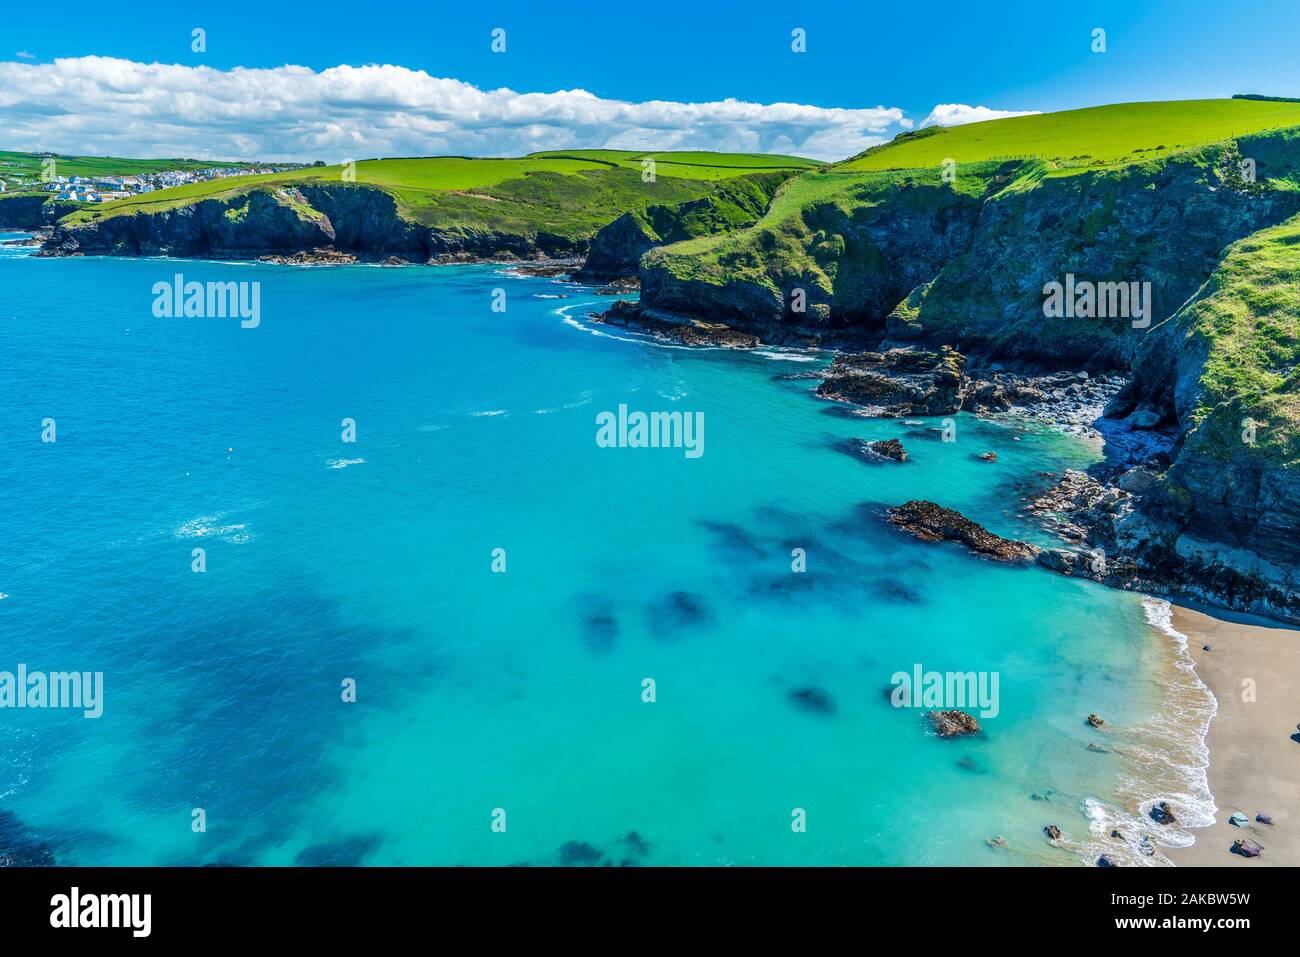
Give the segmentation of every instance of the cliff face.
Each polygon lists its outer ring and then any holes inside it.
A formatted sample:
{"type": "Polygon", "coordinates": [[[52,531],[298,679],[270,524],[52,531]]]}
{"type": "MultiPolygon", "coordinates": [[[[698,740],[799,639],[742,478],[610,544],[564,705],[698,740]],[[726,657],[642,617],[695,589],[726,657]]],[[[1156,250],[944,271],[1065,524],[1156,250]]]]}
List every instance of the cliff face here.
{"type": "Polygon", "coordinates": [[[786,184],[763,219],[751,229],[657,249],[642,257],[641,274],[644,307],[652,311],[702,316],[732,324],[772,341],[832,341],[843,332],[883,334],[887,315],[914,287],[933,278],[953,256],[970,245],[988,183],[982,179],[955,190],[942,181],[938,172],[918,171],[907,175],[808,173],[786,184]]]}
{"type": "Polygon", "coordinates": [[[335,232],[328,218],[312,210],[301,198],[285,190],[269,191],[258,190],[226,200],[209,200],[154,212],[115,216],[71,225],[59,224],[44,250],[60,254],[125,255],[162,255],[184,257],[249,258],[278,252],[311,249],[332,244],[335,232]]]}
{"type": "Polygon", "coordinates": [[[954,343],[985,356],[1093,369],[1126,368],[1149,330],[1179,308],[1205,282],[1226,245],[1300,211],[1300,195],[1291,190],[1253,191],[1233,188],[1232,176],[1240,159],[1234,148],[1218,148],[1160,163],[1030,181],[1004,191],[984,204],[971,243],[921,290],[910,305],[892,314],[887,328],[892,338],[954,343]],[[1065,282],[1070,277],[1094,283],[1138,283],[1147,315],[1110,318],[1045,318],[1044,285],[1065,282]]]}
{"type": "Polygon", "coordinates": [[[1133,379],[1109,410],[1117,416],[1145,408],[1177,426],[1183,439],[1176,459],[1144,506],[1144,512],[1175,531],[1163,544],[1177,553],[1208,563],[1243,565],[1232,549],[1255,557],[1245,565],[1263,580],[1286,583],[1300,596],[1300,370],[1300,220],[1300,216],[1232,245],[1202,290],[1144,341],[1136,357],[1133,379]]]}
{"type": "MultiPolygon", "coordinates": [[[[1200,287],[1226,245],[1300,211],[1300,191],[1241,187],[1238,148],[1231,144],[1143,165],[1049,177],[1041,163],[981,164],[958,168],[954,182],[945,182],[937,170],[886,174],[808,173],[789,183],[769,214],[750,230],[711,241],[669,246],[646,255],[642,264],[643,303],[648,310],[713,317],[780,342],[801,334],[815,340],[834,330],[853,329],[893,340],[957,346],[984,359],[1005,358],[1089,368],[1126,367],[1146,331],[1122,319],[1044,319],[1044,285],[1073,275],[1080,281],[1150,283],[1150,326],[1166,318],[1200,287]],[[797,312],[794,293],[805,289],[806,312],[797,312]]],[[[1297,151],[1278,149],[1278,136],[1243,139],[1241,149],[1260,153],[1259,177],[1294,173],[1297,151]]]]}
{"type": "Polygon", "coordinates": [[[778,186],[789,176],[786,172],[749,175],[721,181],[714,186],[712,193],[677,205],[653,204],[643,209],[629,211],[598,231],[591,241],[584,266],[575,277],[581,281],[602,282],[637,276],[641,257],[652,248],[697,237],[718,234],[751,225],[762,216],[778,186]]]}
{"type": "Polygon", "coordinates": [[[479,228],[442,229],[413,223],[400,215],[393,197],[383,190],[349,183],[255,190],[228,198],[207,200],[156,211],[117,215],[58,225],[44,250],[54,255],[162,255],[179,257],[252,258],[268,255],[288,255],[328,247],[372,261],[395,257],[414,262],[442,259],[555,256],[575,254],[582,247],[571,240],[541,232],[524,235],[479,228]]]}
{"type": "Polygon", "coordinates": [[[75,208],[75,204],[48,199],[43,195],[14,195],[6,196],[0,193],[0,228],[9,228],[25,230],[33,230],[52,225],[59,217],[67,214],[75,208]]]}

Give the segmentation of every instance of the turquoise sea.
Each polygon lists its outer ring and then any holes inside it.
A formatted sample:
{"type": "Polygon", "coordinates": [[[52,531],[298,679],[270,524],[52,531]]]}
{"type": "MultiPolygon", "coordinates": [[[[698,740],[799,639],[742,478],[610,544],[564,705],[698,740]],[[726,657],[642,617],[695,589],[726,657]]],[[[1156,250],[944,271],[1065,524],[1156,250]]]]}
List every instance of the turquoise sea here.
{"type": "Polygon", "coordinates": [[[928,428],[851,417],[810,394],[815,381],[778,378],[827,363],[827,355],[777,350],[749,353],[667,347],[583,318],[609,301],[591,289],[492,267],[304,267],[186,261],[34,258],[28,249],[0,246],[0,670],[102,671],[105,713],[95,720],[69,710],[0,709],[0,808],[65,864],[364,864],[991,865],[1091,863],[1116,821],[1138,836],[1143,802],[1177,793],[1203,800],[1203,750],[1168,713],[1184,673],[1175,641],[1148,622],[1160,608],[1138,597],[1029,569],[1003,567],[905,537],[880,521],[882,508],[918,497],[953,507],[1005,535],[1038,535],[1019,515],[1021,497],[1049,472],[1095,461],[1095,447],[1046,429],[957,417],[958,441],[941,443],[928,428]],[[892,709],[885,695],[892,673],[924,669],[998,673],[1001,709],[977,739],[938,740],[917,710],[892,709]],[[154,317],[152,287],[174,277],[261,283],[261,325],[245,330],[236,319],[154,317]],[[704,413],[705,451],[597,447],[596,415],[618,409],[704,413]],[[903,437],[911,462],[870,467],[840,450],[844,439],[903,437]],[[1103,739],[1083,721],[1096,711],[1116,728],[1103,739]],[[1052,822],[1068,839],[1052,848],[1041,833],[1052,822]],[[207,572],[192,572],[192,548],[206,549],[207,572]],[[344,418],[356,420],[356,443],[340,441],[344,418]],[[806,550],[806,572],[792,572],[792,549],[806,550]],[[44,419],[56,420],[57,442],[42,442],[44,419]],[[344,679],[356,680],[356,702],[341,700],[344,679]],[[191,829],[193,808],[205,810],[206,832],[191,829]],[[506,572],[493,572],[493,549],[505,549],[506,572]],[[496,288],[506,290],[506,311],[491,310],[496,288]]]}

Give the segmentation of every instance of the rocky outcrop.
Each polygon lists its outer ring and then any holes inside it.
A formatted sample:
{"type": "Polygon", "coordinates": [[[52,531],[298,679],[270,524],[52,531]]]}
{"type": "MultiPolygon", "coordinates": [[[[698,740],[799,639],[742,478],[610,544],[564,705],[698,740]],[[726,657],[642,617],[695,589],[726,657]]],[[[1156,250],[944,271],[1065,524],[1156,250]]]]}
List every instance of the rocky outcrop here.
{"type": "Polygon", "coordinates": [[[256,190],[224,200],[209,200],[155,212],[95,218],[95,211],[89,211],[87,221],[57,226],[43,252],[56,255],[160,255],[184,257],[247,258],[308,250],[334,245],[335,232],[329,219],[309,207],[302,196],[289,190],[256,190]]]}
{"type": "Polygon", "coordinates": [[[881,353],[843,354],[836,357],[816,393],[819,397],[862,405],[870,414],[891,417],[952,414],[961,409],[965,383],[965,358],[949,348],[936,352],[896,349],[881,353]]]}
{"type": "Polygon", "coordinates": [[[755,348],[760,344],[758,337],[731,328],[723,324],[671,316],[659,316],[649,312],[637,303],[626,300],[617,300],[606,313],[590,317],[595,321],[607,324],[621,326],[677,344],[743,349],[755,348]]]}
{"type": "Polygon", "coordinates": [[[0,194],[0,228],[27,230],[35,230],[50,226],[60,217],[72,211],[76,206],[72,203],[50,199],[44,194],[10,195],[0,194]]]}
{"type": "Polygon", "coordinates": [[[604,283],[638,276],[641,257],[650,249],[703,236],[724,233],[751,225],[762,216],[779,185],[790,175],[790,170],[777,173],[757,173],[716,181],[709,194],[675,205],[659,203],[625,213],[598,231],[591,241],[586,263],[574,277],[577,282],[604,283]]]}
{"type": "Polygon", "coordinates": [[[982,729],[975,717],[964,711],[955,709],[951,710],[932,710],[926,714],[932,728],[939,737],[948,738],[980,733],[982,729]]]}
{"type": "Polygon", "coordinates": [[[1025,542],[1003,538],[991,532],[957,512],[926,501],[914,500],[888,510],[887,518],[890,523],[924,541],[952,541],[960,543],[977,555],[999,561],[1020,563],[1033,560],[1039,550],[1025,542]]]}
{"type": "Polygon", "coordinates": [[[645,303],[658,310],[710,317],[778,343],[832,345],[848,339],[881,338],[886,316],[911,290],[933,278],[953,256],[970,245],[983,199],[979,193],[951,189],[934,170],[892,175],[839,172],[804,173],[798,181],[816,186],[807,205],[795,205],[778,195],[767,215],[753,228],[701,248],[698,242],[679,252],[671,245],[644,255],[640,268],[645,303]]]}
{"type": "Polygon", "coordinates": [[[581,269],[574,275],[574,279],[581,282],[599,283],[636,275],[641,255],[664,242],[643,216],[633,212],[627,212],[601,230],[593,237],[586,261],[581,269]]]}
{"type": "Polygon", "coordinates": [[[875,463],[883,463],[892,462],[901,463],[907,461],[907,454],[900,440],[895,438],[885,440],[871,441],[856,439],[849,440],[848,448],[851,454],[868,462],[875,463]]]}

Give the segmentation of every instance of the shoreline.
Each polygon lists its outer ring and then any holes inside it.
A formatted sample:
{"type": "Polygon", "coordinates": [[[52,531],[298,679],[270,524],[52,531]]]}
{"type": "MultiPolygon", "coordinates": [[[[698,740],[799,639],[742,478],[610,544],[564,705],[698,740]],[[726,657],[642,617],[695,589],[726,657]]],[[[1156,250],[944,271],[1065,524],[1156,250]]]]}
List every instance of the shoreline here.
{"type": "Polygon", "coordinates": [[[1176,866],[1300,866],[1300,810],[1295,807],[1300,788],[1300,742],[1295,723],[1300,716],[1300,631],[1273,620],[1184,603],[1172,603],[1172,628],[1184,636],[1197,675],[1218,701],[1205,741],[1209,754],[1208,785],[1217,809],[1211,825],[1189,829],[1195,842],[1185,847],[1166,847],[1161,850],[1176,866]],[[1253,840],[1265,849],[1258,858],[1250,859],[1231,851],[1233,840],[1253,840]],[[1250,820],[1243,828],[1227,823],[1234,812],[1245,814],[1250,820]],[[1272,826],[1254,820],[1261,813],[1271,816],[1272,826]]]}

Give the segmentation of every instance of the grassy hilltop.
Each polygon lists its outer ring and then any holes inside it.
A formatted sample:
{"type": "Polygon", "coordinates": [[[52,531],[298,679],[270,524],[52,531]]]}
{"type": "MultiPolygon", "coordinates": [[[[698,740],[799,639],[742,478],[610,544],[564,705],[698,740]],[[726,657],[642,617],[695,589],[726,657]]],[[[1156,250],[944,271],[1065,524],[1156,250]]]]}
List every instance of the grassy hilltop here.
{"type": "Polygon", "coordinates": [[[898,136],[895,140],[835,166],[839,170],[893,170],[937,167],[949,158],[960,164],[1005,159],[1038,159],[1050,164],[1053,172],[1073,171],[1093,167],[1143,161],[1199,146],[1274,129],[1300,126],[1300,103],[1233,99],[1127,103],[988,121],[954,127],[931,127],[898,136]]]}
{"type": "MultiPolygon", "coordinates": [[[[374,187],[392,196],[402,218],[425,226],[481,228],[526,233],[540,229],[563,236],[588,236],[623,212],[652,203],[682,202],[712,192],[712,184],[737,177],[777,173],[783,177],[821,165],[815,161],[795,157],[695,152],[642,152],[603,150],[541,152],[520,158],[485,158],[441,157],[361,160],[355,163],[355,185],[374,187]],[[654,160],[654,182],[643,181],[643,162],[654,160]]],[[[207,199],[226,200],[260,189],[343,184],[345,167],[338,165],[197,183],[78,210],[65,220],[70,226],[120,215],[161,212],[207,199]]]]}

